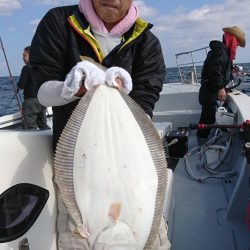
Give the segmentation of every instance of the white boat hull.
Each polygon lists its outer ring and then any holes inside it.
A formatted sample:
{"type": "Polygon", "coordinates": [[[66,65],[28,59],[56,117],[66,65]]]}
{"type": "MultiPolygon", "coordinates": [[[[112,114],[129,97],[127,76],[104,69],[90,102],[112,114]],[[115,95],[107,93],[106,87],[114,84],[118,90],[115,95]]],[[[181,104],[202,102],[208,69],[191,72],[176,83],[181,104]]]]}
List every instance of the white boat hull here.
{"type": "Polygon", "coordinates": [[[49,198],[45,206],[37,220],[26,234],[16,240],[6,243],[0,244],[0,250],[17,250],[20,243],[24,238],[28,239],[29,246],[31,250],[57,250],[56,237],[56,217],[57,211],[54,186],[52,180],[53,171],[52,166],[53,166],[52,137],[52,131],[37,131],[33,132],[25,131],[12,131],[0,130],[0,153],[1,151],[0,164],[1,171],[0,180],[0,194],[12,186],[19,183],[31,183],[42,187],[49,190],[50,194],[49,198]]]}

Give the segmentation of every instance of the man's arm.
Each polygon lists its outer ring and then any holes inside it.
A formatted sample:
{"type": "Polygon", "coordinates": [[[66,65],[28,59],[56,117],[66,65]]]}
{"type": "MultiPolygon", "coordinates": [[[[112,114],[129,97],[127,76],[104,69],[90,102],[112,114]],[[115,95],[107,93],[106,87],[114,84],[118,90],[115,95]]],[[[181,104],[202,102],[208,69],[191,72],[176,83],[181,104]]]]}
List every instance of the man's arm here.
{"type": "Polygon", "coordinates": [[[133,82],[133,88],[129,95],[142,107],[147,114],[151,117],[153,116],[153,110],[156,102],[158,101],[160,93],[162,89],[166,73],[166,69],[165,65],[162,51],[160,43],[158,39],[150,31],[145,37],[137,47],[137,51],[135,55],[135,60],[131,74],[133,82]]]}
{"type": "Polygon", "coordinates": [[[17,82],[17,87],[20,89],[24,89],[26,87],[29,80],[30,74],[29,75],[29,70],[28,66],[24,66],[22,69],[19,79],[18,84],[17,82]]]}
{"type": "Polygon", "coordinates": [[[37,91],[43,83],[49,81],[53,80],[60,81],[64,81],[65,77],[69,70],[66,65],[67,59],[67,55],[66,50],[64,46],[64,39],[61,23],[58,22],[57,12],[53,9],[45,15],[41,21],[38,26],[35,34],[32,40],[30,54],[30,63],[32,66],[31,73],[32,77],[32,81],[37,91]]]}

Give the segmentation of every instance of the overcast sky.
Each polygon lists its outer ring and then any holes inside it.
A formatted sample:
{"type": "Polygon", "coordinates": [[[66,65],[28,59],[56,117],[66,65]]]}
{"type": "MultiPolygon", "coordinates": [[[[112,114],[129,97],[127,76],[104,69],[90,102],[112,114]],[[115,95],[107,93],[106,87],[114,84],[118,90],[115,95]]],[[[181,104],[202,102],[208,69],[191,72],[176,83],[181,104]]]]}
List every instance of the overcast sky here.
{"type": "MultiPolygon", "coordinates": [[[[177,53],[208,46],[210,40],[216,39],[221,41],[222,33],[222,28],[235,25],[240,27],[246,34],[246,48],[239,48],[237,52],[237,57],[234,63],[239,63],[250,62],[250,49],[248,35],[250,32],[250,0],[176,0],[172,1],[168,0],[135,0],[138,6],[142,17],[154,25],[152,30],[160,39],[167,67],[172,67],[176,66],[175,55],[177,53]]],[[[77,4],[77,0],[0,0],[0,35],[2,39],[12,75],[19,75],[23,65],[22,56],[23,48],[30,44],[38,23],[47,11],[54,6],[77,4]]],[[[0,77],[9,75],[2,51],[0,51],[0,77]]]]}

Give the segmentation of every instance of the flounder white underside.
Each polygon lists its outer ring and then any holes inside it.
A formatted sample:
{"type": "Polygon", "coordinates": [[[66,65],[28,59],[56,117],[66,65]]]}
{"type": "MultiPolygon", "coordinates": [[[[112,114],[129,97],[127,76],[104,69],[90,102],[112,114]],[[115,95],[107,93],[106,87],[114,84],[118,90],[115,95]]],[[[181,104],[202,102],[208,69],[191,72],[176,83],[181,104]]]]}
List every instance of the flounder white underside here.
{"type": "Polygon", "coordinates": [[[55,178],[64,201],[71,215],[75,221],[80,231],[83,223],[82,235],[89,233],[88,241],[91,249],[146,249],[152,246],[159,224],[162,212],[164,195],[166,184],[166,163],[161,142],[151,122],[138,105],[129,97],[116,89],[103,85],[91,91],[81,100],[65,128],[58,144],[55,161],[55,178]]]}

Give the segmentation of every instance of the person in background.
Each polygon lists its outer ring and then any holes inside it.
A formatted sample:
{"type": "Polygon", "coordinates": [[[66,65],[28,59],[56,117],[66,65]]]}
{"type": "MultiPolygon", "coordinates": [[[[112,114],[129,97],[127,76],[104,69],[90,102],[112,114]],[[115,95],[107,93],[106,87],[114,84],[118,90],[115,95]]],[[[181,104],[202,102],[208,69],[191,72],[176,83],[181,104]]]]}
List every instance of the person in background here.
{"type": "MultiPolygon", "coordinates": [[[[32,77],[37,88],[39,101],[46,106],[53,106],[53,145],[55,150],[58,139],[68,120],[79,100],[87,91],[84,85],[88,82],[101,83],[103,79],[98,74],[98,69],[93,64],[84,62],[84,67],[80,62],[82,57],[88,57],[108,68],[114,70],[114,80],[119,86],[123,86],[125,75],[129,73],[132,79],[132,89],[129,94],[143,109],[148,116],[152,118],[154,106],[158,99],[163,86],[166,70],[160,43],[157,37],[150,31],[152,25],[139,17],[138,10],[132,0],[80,0],[78,5],[59,7],[50,10],[43,18],[39,24],[31,44],[31,53],[32,77]],[[80,76],[75,77],[78,72],[82,72],[80,76]],[[68,86],[74,85],[73,89],[68,86]]],[[[58,202],[59,212],[58,217],[59,249],[89,249],[85,240],[77,239],[71,231],[73,227],[73,222],[69,217],[59,194],[58,202]]],[[[165,231],[163,238],[167,236],[165,231]]]]}
{"type": "MultiPolygon", "coordinates": [[[[205,61],[204,62],[201,75],[201,86],[199,92],[199,102],[202,106],[202,110],[199,122],[201,124],[214,124],[216,119],[215,117],[218,104],[217,101],[225,101],[227,96],[226,91],[226,86],[232,79],[233,61],[236,57],[236,51],[238,46],[245,47],[246,42],[245,37],[245,33],[238,27],[234,26],[232,27],[228,27],[221,29],[224,31],[222,41],[212,40],[209,45],[211,50],[209,51],[205,61]]],[[[211,129],[198,129],[197,134],[197,140],[200,145],[206,142],[209,136],[211,129]]]]}
{"type": "Polygon", "coordinates": [[[30,72],[29,56],[30,50],[30,46],[28,46],[24,48],[23,55],[23,60],[25,64],[25,66],[23,66],[19,80],[17,84],[18,90],[23,89],[24,100],[22,104],[22,109],[24,120],[23,128],[26,129],[31,129],[35,130],[38,128],[41,130],[47,130],[51,128],[47,125],[46,114],[46,107],[40,104],[37,98],[37,93],[33,84],[30,72]]]}

